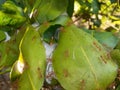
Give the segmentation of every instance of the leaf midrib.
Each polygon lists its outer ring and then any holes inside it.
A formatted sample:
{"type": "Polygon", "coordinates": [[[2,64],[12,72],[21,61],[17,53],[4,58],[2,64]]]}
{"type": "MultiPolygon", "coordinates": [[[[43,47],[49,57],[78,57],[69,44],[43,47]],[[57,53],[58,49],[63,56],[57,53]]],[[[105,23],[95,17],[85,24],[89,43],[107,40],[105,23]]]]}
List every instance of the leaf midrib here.
{"type": "Polygon", "coordinates": [[[28,71],[27,74],[31,85],[32,86],[32,90],[37,90],[34,85],[32,81],[32,79],[28,71]]]}
{"type": "MultiPolygon", "coordinates": [[[[81,45],[80,50],[81,48],[82,52],[86,59],[89,65],[90,65],[91,71],[92,72],[94,77],[95,77],[95,83],[97,86],[98,88],[99,86],[98,79],[97,79],[95,71],[93,65],[91,64],[89,59],[83,47],[81,45]]],[[[75,37],[78,42],[79,40],[79,38],[76,34],[75,36],[75,32],[72,30],[71,30],[75,37]]]]}

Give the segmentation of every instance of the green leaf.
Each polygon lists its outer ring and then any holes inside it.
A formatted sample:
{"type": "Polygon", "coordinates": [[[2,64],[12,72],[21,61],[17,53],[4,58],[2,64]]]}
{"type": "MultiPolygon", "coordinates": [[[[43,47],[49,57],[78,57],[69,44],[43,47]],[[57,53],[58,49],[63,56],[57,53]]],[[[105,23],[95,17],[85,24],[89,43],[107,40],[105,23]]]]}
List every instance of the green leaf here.
{"type": "Polygon", "coordinates": [[[86,32],[91,34],[94,38],[96,38],[99,42],[100,43],[108,50],[112,50],[114,47],[115,49],[115,47],[117,44],[119,40],[119,38],[115,36],[112,32],[101,32],[93,30],[89,30],[85,29],[83,30],[86,31],[86,32]]]}
{"type": "Polygon", "coordinates": [[[1,69],[1,68],[5,65],[1,63],[5,62],[7,55],[5,51],[5,45],[2,41],[2,43],[0,43],[0,71],[1,69]]]}
{"type": "Polygon", "coordinates": [[[0,41],[5,40],[6,36],[4,32],[2,31],[0,31],[0,41]]]}
{"type": "Polygon", "coordinates": [[[33,12],[36,13],[32,16],[37,20],[38,20],[39,23],[42,23],[53,20],[59,16],[66,11],[68,3],[68,1],[66,0],[49,0],[51,1],[46,0],[42,0],[39,4],[39,7],[36,8],[36,6],[32,7],[34,8],[33,12]]]}
{"type": "Polygon", "coordinates": [[[21,28],[18,33],[19,34],[15,33],[11,38],[11,39],[6,42],[4,42],[0,43],[0,55],[1,53],[0,62],[0,69],[2,69],[4,67],[11,66],[17,59],[19,55],[19,45],[22,38],[26,29],[26,25],[22,27],[21,28]]]}
{"type": "Polygon", "coordinates": [[[104,46],[109,49],[109,50],[114,48],[117,44],[119,40],[115,35],[114,36],[112,32],[96,32],[94,35],[95,38],[104,46]]]}
{"type": "Polygon", "coordinates": [[[110,53],[112,58],[120,68],[120,41],[119,41],[116,46],[110,53]]]}
{"type": "Polygon", "coordinates": [[[72,17],[74,10],[74,0],[69,0],[68,3],[67,12],[70,17],[72,17]]]}
{"type": "MultiPolygon", "coordinates": [[[[12,0],[16,5],[24,9],[26,8],[25,1],[28,1],[26,0],[12,0]]],[[[32,0],[33,2],[35,1],[33,0],[32,0]]]]}
{"type": "Polygon", "coordinates": [[[21,62],[17,60],[13,65],[10,72],[10,78],[12,82],[19,78],[22,72],[23,72],[22,69],[23,67],[22,66],[24,66],[24,62],[22,65],[21,62]],[[20,68],[21,67],[21,70],[20,68]]]}
{"type": "Polygon", "coordinates": [[[6,1],[4,0],[0,0],[0,6],[6,1]]]}
{"type": "Polygon", "coordinates": [[[120,50],[119,49],[116,49],[112,50],[110,54],[111,54],[112,59],[116,62],[116,63],[120,68],[120,50]]]}
{"type": "Polygon", "coordinates": [[[73,22],[68,16],[64,15],[60,15],[60,16],[56,18],[56,19],[51,22],[52,25],[57,25],[55,24],[63,26],[68,25],[73,23],[73,22]]]}
{"type": "Polygon", "coordinates": [[[25,20],[25,18],[19,15],[14,15],[6,14],[0,11],[0,26],[8,26],[6,25],[10,26],[19,27],[25,20]]]}
{"type": "MultiPolygon", "coordinates": [[[[43,36],[43,40],[49,43],[51,42],[54,43],[52,42],[56,41],[55,35],[56,35],[57,29],[61,26],[59,25],[53,25],[55,26],[51,26],[44,32],[43,36]]],[[[56,36],[56,37],[57,37],[58,36],[56,36]]]]}
{"type": "Polygon", "coordinates": [[[116,46],[115,49],[119,49],[120,51],[120,38],[119,41],[116,46]]]}
{"type": "Polygon", "coordinates": [[[22,9],[16,5],[15,4],[15,3],[9,0],[5,2],[2,6],[2,11],[6,13],[13,14],[17,14],[15,13],[19,14],[22,14],[22,9]]]}
{"type": "Polygon", "coordinates": [[[44,77],[46,65],[45,47],[44,49],[42,42],[40,39],[39,33],[36,31],[35,30],[32,26],[29,26],[27,29],[26,33],[25,33],[20,45],[20,54],[18,59],[21,63],[24,62],[24,70],[21,76],[20,77],[18,84],[18,90],[40,90],[40,89],[42,86],[44,81],[44,77]]]}
{"type": "Polygon", "coordinates": [[[116,90],[120,90],[120,86],[119,84],[116,90]]]}
{"type": "Polygon", "coordinates": [[[40,35],[43,37],[43,40],[49,43],[52,41],[55,42],[53,41],[57,41],[59,32],[59,27],[62,26],[68,25],[72,23],[72,22],[68,16],[62,15],[56,18],[56,19],[51,22],[47,22],[40,25],[39,30],[40,35]]]}
{"type": "Polygon", "coordinates": [[[14,4],[12,1],[6,1],[2,6],[2,10],[0,10],[0,26],[10,26],[17,27],[21,26],[22,23],[23,25],[23,21],[24,23],[26,19],[22,14],[22,9],[14,4]]]}
{"type": "Polygon", "coordinates": [[[97,14],[98,14],[100,7],[98,0],[92,0],[91,6],[92,10],[93,8],[92,13],[97,14]]]}
{"type": "Polygon", "coordinates": [[[107,86],[114,81],[115,78],[117,74],[117,66],[111,59],[109,55],[109,53],[107,53],[101,44],[94,38],[89,34],[85,32],[73,25],[67,25],[69,26],[61,27],[61,29],[60,38],[58,42],[58,45],[55,50],[53,54],[53,66],[56,76],[58,80],[65,90],[106,90],[107,86]]]}

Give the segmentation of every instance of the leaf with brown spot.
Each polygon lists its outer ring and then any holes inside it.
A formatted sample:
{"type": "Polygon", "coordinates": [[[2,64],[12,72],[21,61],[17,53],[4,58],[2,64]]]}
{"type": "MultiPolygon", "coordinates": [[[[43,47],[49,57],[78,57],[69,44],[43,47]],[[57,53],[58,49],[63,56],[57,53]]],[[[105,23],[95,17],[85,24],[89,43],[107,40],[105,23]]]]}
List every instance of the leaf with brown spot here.
{"type": "Polygon", "coordinates": [[[67,59],[69,56],[69,51],[67,50],[65,50],[64,55],[67,59]]]}
{"type": "Polygon", "coordinates": [[[94,41],[93,44],[95,47],[95,49],[96,47],[98,51],[101,51],[101,46],[100,48],[99,44],[96,44],[98,43],[94,41]]]}
{"type": "Polygon", "coordinates": [[[85,84],[86,83],[84,79],[82,80],[81,80],[80,85],[80,87],[81,85],[80,90],[84,90],[85,84]]]}
{"type": "Polygon", "coordinates": [[[39,79],[43,78],[42,72],[39,66],[37,69],[37,72],[39,79]]]}
{"type": "Polygon", "coordinates": [[[89,34],[78,28],[74,25],[71,24],[71,25],[63,27],[64,31],[65,29],[65,34],[64,32],[60,32],[60,36],[59,38],[58,45],[55,50],[53,54],[53,66],[57,79],[63,87],[66,90],[106,90],[106,88],[109,84],[113,82],[117,74],[117,66],[111,59],[107,54],[106,50],[104,48],[94,37],[89,34]],[[67,55],[67,59],[66,57],[67,55]],[[83,84],[85,83],[85,85],[83,84]],[[64,70],[65,69],[67,70],[64,70]],[[82,80],[84,81],[81,81],[82,80]],[[83,86],[84,85],[84,88],[83,86]]]}
{"type": "Polygon", "coordinates": [[[69,75],[69,73],[67,69],[64,69],[63,72],[64,77],[68,77],[69,75]]]}
{"type": "Polygon", "coordinates": [[[102,54],[100,57],[102,61],[106,64],[107,62],[104,56],[102,54]]]}
{"type": "Polygon", "coordinates": [[[61,27],[59,28],[61,32],[65,32],[65,31],[64,27],[61,27]]]}
{"type": "Polygon", "coordinates": [[[26,23],[25,26],[21,27],[19,30],[19,32],[14,34],[11,38],[9,38],[11,39],[6,42],[4,42],[0,43],[0,51],[2,55],[1,59],[0,60],[0,68],[3,69],[1,68],[9,66],[13,65],[13,64],[17,59],[19,55],[19,45],[22,38],[26,29],[26,23]]]}
{"type": "Polygon", "coordinates": [[[24,71],[20,77],[19,82],[19,86],[18,90],[39,90],[42,86],[44,81],[44,77],[46,65],[46,60],[45,49],[40,39],[40,35],[39,35],[38,31],[35,30],[32,26],[28,26],[27,30],[26,31],[19,47],[20,47],[20,52],[21,50],[22,56],[24,58],[22,58],[25,63],[25,67],[24,71]],[[32,41],[34,38],[34,44],[32,41]]]}

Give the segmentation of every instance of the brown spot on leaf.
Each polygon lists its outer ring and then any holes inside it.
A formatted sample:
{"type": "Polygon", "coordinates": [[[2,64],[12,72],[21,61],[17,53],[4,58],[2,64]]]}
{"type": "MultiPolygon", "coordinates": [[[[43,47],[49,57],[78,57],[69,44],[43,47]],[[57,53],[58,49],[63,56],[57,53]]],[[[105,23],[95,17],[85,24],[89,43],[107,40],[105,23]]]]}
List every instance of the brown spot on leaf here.
{"type": "Polygon", "coordinates": [[[93,44],[97,49],[97,50],[101,51],[102,50],[100,46],[94,41],[93,44]]]}
{"type": "Polygon", "coordinates": [[[64,56],[67,57],[71,56],[70,55],[68,50],[65,50],[64,52],[64,56]]]}
{"type": "Polygon", "coordinates": [[[65,32],[65,31],[64,27],[60,27],[59,29],[61,32],[65,32]]]}
{"type": "Polygon", "coordinates": [[[36,36],[33,36],[32,39],[33,42],[36,38],[36,36]]]}
{"type": "Polygon", "coordinates": [[[47,27],[49,26],[49,22],[48,21],[44,21],[46,22],[43,22],[43,25],[47,27]]]}
{"type": "Polygon", "coordinates": [[[8,54],[10,52],[10,48],[8,46],[6,49],[6,54],[8,54]]]}
{"type": "Polygon", "coordinates": [[[37,73],[40,80],[43,76],[40,68],[40,67],[37,68],[37,73]]]}
{"type": "Polygon", "coordinates": [[[85,79],[81,80],[80,85],[80,90],[84,90],[85,84],[85,80],[83,80],[85,79]]]}
{"type": "Polygon", "coordinates": [[[100,59],[106,64],[107,63],[106,58],[102,55],[101,54],[100,59]]]}
{"type": "Polygon", "coordinates": [[[40,71],[40,67],[38,67],[37,70],[40,71]]]}
{"type": "Polygon", "coordinates": [[[69,73],[67,69],[64,69],[63,72],[64,77],[68,77],[69,75],[69,73]]]}
{"type": "Polygon", "coordinates": [[[70,21],[72,20],[68,21],[67,26],[71,26],[70,25],[75,23],[75,21],[70,21]]]}
{"type": "Polygon", "coordinates": [[[24,63],[25,65],[23,69],[24,70],[28,69],[30,67],[28,63],[24,60],[24,63]]]}
{"type": "Polygon", "coordinates": [[[111,57],[110,53],[107,53],[107,59],[111,59],[111,57]]]}

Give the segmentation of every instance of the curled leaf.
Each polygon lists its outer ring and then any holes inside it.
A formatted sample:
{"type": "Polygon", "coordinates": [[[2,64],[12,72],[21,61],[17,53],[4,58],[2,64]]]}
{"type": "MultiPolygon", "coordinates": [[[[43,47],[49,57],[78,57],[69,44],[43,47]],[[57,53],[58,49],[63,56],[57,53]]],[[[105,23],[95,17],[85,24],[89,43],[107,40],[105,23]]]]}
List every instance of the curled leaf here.
{"type": "Polygon", "coordinates": [[[20,49],[21,54],[20,55],[20,59],[19,57],[18,61],[23,62],[24,62],[24,70],[22,74],[19,79],[18,88],[18,90],[39,90],[42,86],[44,81],[44,77],[46,65],[46,61],[45,50],[42,44],[42,41],[40,39],[39,33],[36,31],[35,30],[32,26],[29,26],[26,31],[19,47],[20,49]]]}

